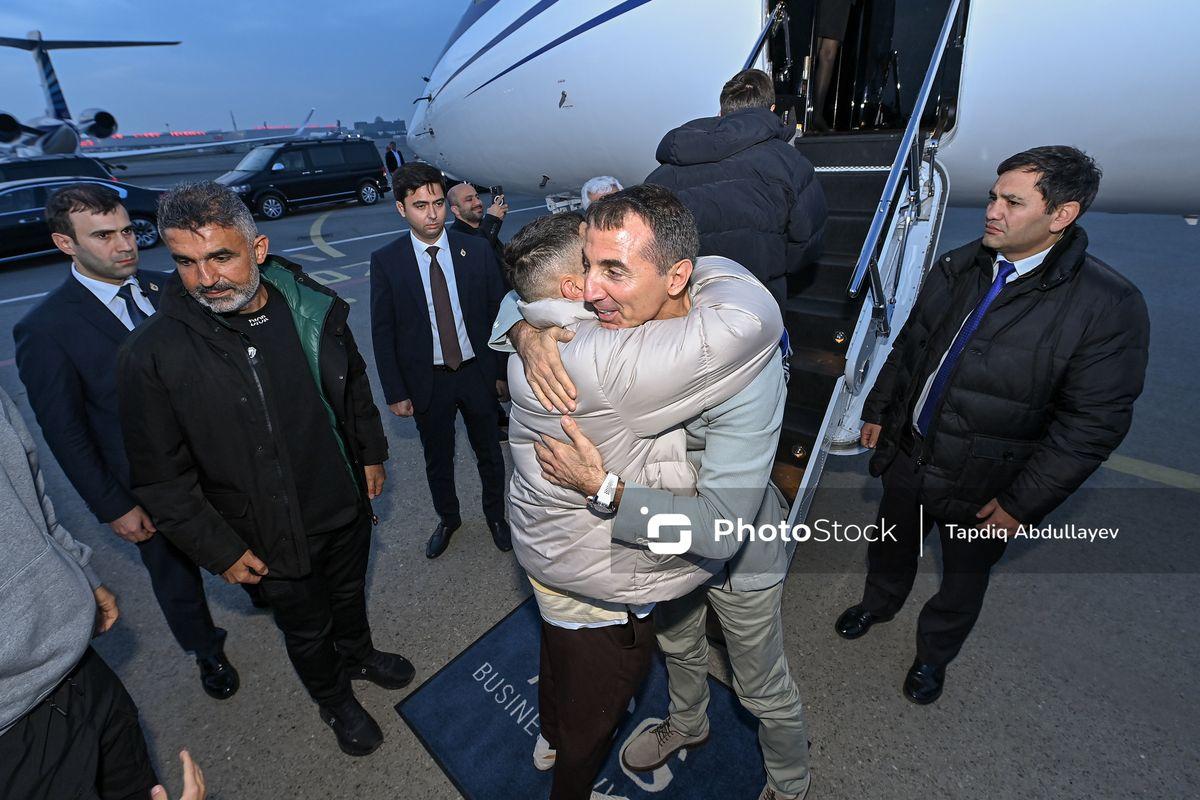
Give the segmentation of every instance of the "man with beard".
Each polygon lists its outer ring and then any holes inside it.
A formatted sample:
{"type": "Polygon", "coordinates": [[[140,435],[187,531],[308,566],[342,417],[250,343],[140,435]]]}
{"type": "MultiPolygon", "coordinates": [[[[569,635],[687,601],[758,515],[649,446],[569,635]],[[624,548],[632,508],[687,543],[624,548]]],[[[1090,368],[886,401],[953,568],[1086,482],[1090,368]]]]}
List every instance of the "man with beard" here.
{"type": "Polygon", "coordinates": [[[108,525],[116,535],[136,546],[161,610],[179,646],[197,658],[203,690],[214,699],[228,699],[239,689],[239,675],[222,651],[226,632],[215,626],[206,599],[201,575],[194,562],[167,538],[159,535],[150,517],[129,490],[128,464],[121,435],[117,404],[117,352],[136,325],[154,315],[167,274],[138,270],[138,249],[132,223],[116,192],[100,184],[82,183],[65,187],[50,197],[45,214],[54,244],[72,260],[69,276],[19,321],[13,330],[19,374],[49,447],[73,486],[99,521],[108,525]]]}
{"type": "Polygon", "coordinates": [[[164,288],[160,312],[125,343],[119,358],[121,412],[134,489],[161,531],[197,563],[231,583],[259,584],[273,611],[293,665],[345,753],[361,757],[374,751],[383,740],[379,726],[355,698],[349,680],[369,680],[389,690],[402,688],[415,676],[406,658],[374,649],[366,612],[365,581],[373,517],[369,501],[380,494],[385,479],[386,441],[361,357],[347,323],[349,305],[285,260],[268,254],[268,242],[237,195],[211,181],[179,185],[159,201],[159,228],[178,268],[164,288]]]}
{"type": "Polygon", "coordinates": [[[498,265],[503,265],[503,245],[499,238],[499,233],[509,208],[502,194],[495,196],[486,212],[474,186],[469,183],[459,183],[449,188],[446,197],[451,211],[456,219],[449,229],[459,233],[485,238],[491,246],[496,256],[498,265]]]}

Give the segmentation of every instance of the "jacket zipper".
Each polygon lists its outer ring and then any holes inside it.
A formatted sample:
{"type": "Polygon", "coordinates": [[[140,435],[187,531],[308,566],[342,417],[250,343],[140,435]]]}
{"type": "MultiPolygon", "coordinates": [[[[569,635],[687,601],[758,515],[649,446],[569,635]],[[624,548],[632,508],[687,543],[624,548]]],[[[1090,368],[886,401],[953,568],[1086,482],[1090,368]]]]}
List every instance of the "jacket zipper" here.
{"type": "MultiPolygon", "coordinates": [[[[272,422],[264,391],[257,368],[259,361],[256,347],[249,345],[245,351],[250,369],[261,404],[269,435],[275,447],[279,451],[279,443],[276,439],[272,422]]],[[[283,502],[290,520],[290,504],[287,493],[286,485],[278,457],[272,459],[279,485],[283,494],[283,502]]]]}

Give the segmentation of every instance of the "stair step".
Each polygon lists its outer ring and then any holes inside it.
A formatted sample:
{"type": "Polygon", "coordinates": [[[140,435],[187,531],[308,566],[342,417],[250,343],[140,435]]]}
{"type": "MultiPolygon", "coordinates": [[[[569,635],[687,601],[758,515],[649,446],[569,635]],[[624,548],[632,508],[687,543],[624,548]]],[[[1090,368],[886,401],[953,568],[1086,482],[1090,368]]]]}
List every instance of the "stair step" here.
{"type": "Polygon", "coordinates": [[[855,212],[845,211],[830,214],[827,218],[824,229],[822,253],[827,254],[850,255],[857,257],[860,252],[871,224],[874,209],[855,212]]]}
{"type": "MultiPolygon", "coordinates": [[[[788,384],[788,392],[785,409],[785,415],[790,411],[810,411],[823,413],[840,373],[833,375],[802,369],[797,369],[793,366],[790,373],[788,384]]],[[[830,353],[831,358],[843,361],[840,356],[830,353]]]]}
{"type": "Polygon", "coordinates": [[[887,176],[883,173],[836,172],[832,173],[818,173],[817,178],[824,191],[827,207],[831,213],[838,214],[846,212],[874,214],[878,206],[887,176]]]}
{"type": "Polygon", "coordinates": [[[794,139],[794,146],[816,166],[874,166],[891,165],[899,148],[904,132],[844,133],[802,136],[794,139]]]}

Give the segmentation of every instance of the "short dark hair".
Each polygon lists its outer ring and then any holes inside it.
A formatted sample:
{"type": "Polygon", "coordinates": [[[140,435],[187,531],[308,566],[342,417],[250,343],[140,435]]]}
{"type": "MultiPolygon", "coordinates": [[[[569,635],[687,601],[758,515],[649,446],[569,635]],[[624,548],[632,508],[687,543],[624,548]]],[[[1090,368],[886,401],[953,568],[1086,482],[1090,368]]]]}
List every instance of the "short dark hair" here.
{"type": "Polygon", "coordinates": [[[738,73],[723,85],[720,95],[720,114],[724,115],[741,109],[752,108],[770,108],[775,102],[775,93],[772,79],[766,72],[756,69],[747,69],[738,73]]]}
{"type": "Polygon", "coordinates": [[[1093,158],[1073,146],[1059,145],[1036,147],[1011,156],[1003,161],[997,168],[997,176],[1015,170],[1040,173],[1035,186],[1045,199],[1047,213],[1052,212],[1066,202],[1077,201],[1080,206],[1080,215],[1087,211],[1097,194],[1103,172],[1093,158]]]}
{"type": "Polygon", "coordinates": [[[441,187],[444,194],[446,190],[446,183],[443,175],[438,169],[426,163],[412,162],[402,166],[394,173],[393,189],[396,200],[402,202],[410,194],[425,186],[433,184],[441,187]]]}
{"type": "Polygon", "coordinates": [[[549,280],[560,272],[559,265],[562,259],[573,251],[577,257],[582,247],[579,228],[584,221],[584,216],[577,212],[570,211],[541,217],[530,222],[514,235],[504,250],[504,266],[509,282],[524,302],[544,299],[549,280]]]}
{"type": "Polygon", "coordinates": [[[167,230],[183,230],[195,232],[204,227],[211,226],[237,229],[249,243],[253,243],[259,234],[251,212],[240,196],[227,187],[210,180],[180,183],[159,197],[157,208],[157,221],[160,235],[167,230]]]}
{"type": "Polygon", "coordinates": [[[660,274],[666,275],[674,264],[682,260],[694,260],[699,250],[699,233],[693,216],[673,192],[663,187],[652,184],[640,184],[603,197],[591,204],[586,213],[586,224],[601,230],[609,230],[621,227],[630,213],[644,220],[654,235],[643,256],[655,263],[660,274]]]}
{"type": "Polygon", "coordinates": [[[74,239],[75,233],[70,218],[70,213],[106,214],[121,206],[120,198],[116,191],[100,184],[90,183],[79,183],[68,185],[50,195],[45,210],[45,218],[51,232],[66,235],[74,239]]]}

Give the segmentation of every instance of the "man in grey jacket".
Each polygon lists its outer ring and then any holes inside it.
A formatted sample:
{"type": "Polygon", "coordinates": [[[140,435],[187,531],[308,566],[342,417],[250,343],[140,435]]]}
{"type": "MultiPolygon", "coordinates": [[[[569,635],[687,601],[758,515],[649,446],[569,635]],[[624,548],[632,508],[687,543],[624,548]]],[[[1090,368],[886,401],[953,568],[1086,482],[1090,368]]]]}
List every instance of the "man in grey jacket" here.
{"type": "MultiPolygon", "coordinates": [[[[780,538],[750,537],[745,543],[726,529],[743,521],[758,530],[783,522],[787,515],[782,496],[769,481],[786,399],[782,359],[773,359],[744,390],[686,423],[688,457],[699,470],[696,496],[689,497],[618,480],[612,505],[616,508],[612,539],[648,548],[668,524],[681,528],[678,542],[654,541],[655,552],[685,552],[662,545],[684,546],[684,529],[691,538],[688,556],[725,560],[726,568],[712,583],[683,598],[658,604],[653,615],[660,647],[666,655],[671,695],[670,717],[633,740],[621,755],[626,767],[647,772],[665,764],[680,748],[701,746],[709,737],[706,713],[708,648],[705,632],[707,606],[711,604],[724,629],[739,699],[760,721],[759,737],[768,777],[760,800],[790,800],[806,796],[810,782],[806,731],[799,692],[791,677],[783,647],[781,608],[782,583],[795,545],[780,538]]],[[[549,439],[539,453],[539,463],[551,481],[592,498],[611,477],[598,451],[570,419],[563,424],[571,443],[549,439]]],[[[557,353],[558,331],[548,328],[536,337],[525,331],[513,331],[527,374],[548,402],[564,414],[574,409],[576,390],[557,353]]],[[[603,325],[633,328],[645,322],[637,292],[600,261],[587,272],[584,299],[595,308],[603,325]]]]}
{"type": "Polygon", "coordinates": [[[0,389],[0,486],[0,638],[0,787],[6,800],[56,800],[60,798],[99,798],[107,800],[148,797],[157,783],[137,716],[137,708],[119,680],[88,643],[92,637],[110,629],[119,616],[115,598],[90,568],[91,548],[77,541],[59,524],[45,488],[34,441],[12,400],[0,389]]]}

